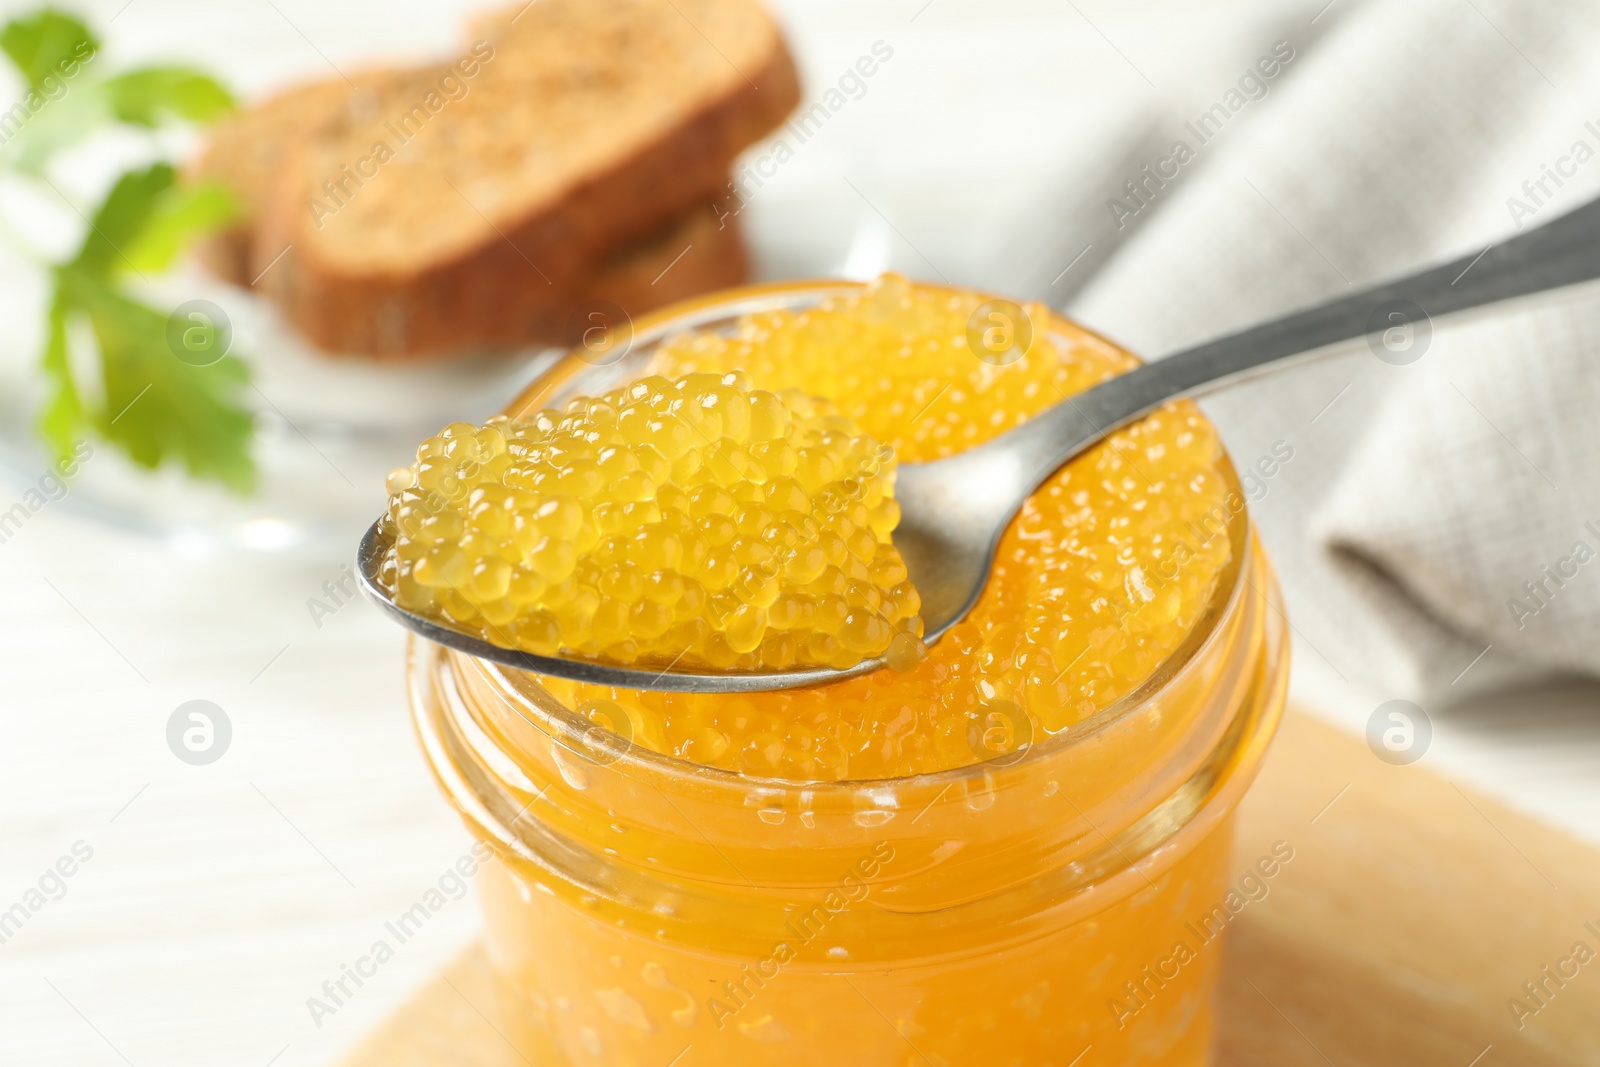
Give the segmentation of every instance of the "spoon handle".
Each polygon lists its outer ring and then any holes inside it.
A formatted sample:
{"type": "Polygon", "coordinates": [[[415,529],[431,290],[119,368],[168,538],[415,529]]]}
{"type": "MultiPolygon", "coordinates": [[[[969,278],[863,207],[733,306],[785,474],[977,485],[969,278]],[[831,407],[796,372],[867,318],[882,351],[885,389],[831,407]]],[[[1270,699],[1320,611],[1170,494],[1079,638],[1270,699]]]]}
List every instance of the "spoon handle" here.
{"type": "MultiPolygon", "coordinates": [[[[1030,491],[1088,444],[1176,397],[1200,394],[1270,370],[1292,360],[1321,354],[1329,346],[1368,334],[1399,330],[1396,339],[1415,339],[1416,331],[1431,330],[1430,318],[1600,278],[1600,199],[1486,250],[1216,339],[1141,366],[1078,395],[1003,436],[1019,438],[1016,449],[1028,457],[1022,480],[1030,491]]],[[[1401,348],[1393,362],[1410,362],[1401,348]]]]}

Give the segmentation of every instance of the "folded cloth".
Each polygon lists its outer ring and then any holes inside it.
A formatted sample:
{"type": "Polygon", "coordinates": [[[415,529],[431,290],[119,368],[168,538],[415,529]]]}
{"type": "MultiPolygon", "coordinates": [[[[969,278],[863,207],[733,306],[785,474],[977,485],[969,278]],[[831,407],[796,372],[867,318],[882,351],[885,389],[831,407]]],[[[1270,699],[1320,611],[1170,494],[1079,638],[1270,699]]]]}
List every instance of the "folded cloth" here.
{"type": "MultiPolygon", "coordinates": [[[[1327,363],[1297,369],[1207,402],[1242,470],[1255,455],[1293,455],[1252,491],[1253,506],[1286,587],[1290,617],[1303,644],[1342,676],[1396,696],[1438,699],[1554,671],[1600,671],[1600,482],[1595,478],[1600,450],[1600,299],[1591,287],[1434,328],[1414,363],[1394,367],[1358,341],[1327,363]]],[[[1129,223],[1122,245],[1068,308],[1076,316],[1146,355],[1161,354],[1424,265],[1476,251],[1530,223],[1546,222],[1600,192],[1600,5],[1572,0],[1525,5],[1487,0],[1368,0],[1307,42],[1270,96],[1217,134],[1194,162],[1129,223]]]]}
{"type": "MultiPolygon", "coordinates": [[[[1600,673],[1600,487],[1594,478],[1600,450],[1600,304],[1591,293],[1533,310],[1504,314],[1449,332],[1435,361],[1390,395],[1311,521],[1311,534],[1372,611],[1407,616],[1419,611],[1418,627],[1447,629],[1530,668],[1600,673]]],[[[1422,663],[1414,685],[1425,693],[1450,687],[1452,663],[1422,663]]]]}

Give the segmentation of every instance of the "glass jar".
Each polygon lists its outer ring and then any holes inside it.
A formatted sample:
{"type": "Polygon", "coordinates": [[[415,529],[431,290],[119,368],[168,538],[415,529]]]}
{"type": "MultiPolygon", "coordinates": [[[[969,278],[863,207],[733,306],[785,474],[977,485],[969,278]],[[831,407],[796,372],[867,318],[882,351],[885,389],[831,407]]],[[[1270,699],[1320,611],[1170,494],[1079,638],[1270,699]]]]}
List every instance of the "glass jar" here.
{"type": "MultiPolygon", "coordinates": [[[[601,1067],[849,1065],[1191,1065],[1205,1062],[1213,1029],[1212,1006],[1231,884],[1233,811],[1257,770],[1282,711],[1288,664],[1287,628],[1274,578],[1249,523],[1234,470],[1223,463],[1233,494],[1216,528],[1234,550],[1205,614],[1181,646],[1139,688],[1087,720],[1012,754],[964,768],[893,779],[820,783],[758,778],[669,758],[596,726],[527,675],[413,639],[407,660],[411,701],[423,751],[449,799],[500,859],[481,874],[488,951],[517,1024],[506,1036],[530,1061],[601,1067]]],[[[512,415],[606,388],[635,374],[656,341],[688,328],[715,329],[754,309],[804,306],[850,286],[831,282],[738,290],[644,321],[557,365],[507,410],[512,415]]]]}

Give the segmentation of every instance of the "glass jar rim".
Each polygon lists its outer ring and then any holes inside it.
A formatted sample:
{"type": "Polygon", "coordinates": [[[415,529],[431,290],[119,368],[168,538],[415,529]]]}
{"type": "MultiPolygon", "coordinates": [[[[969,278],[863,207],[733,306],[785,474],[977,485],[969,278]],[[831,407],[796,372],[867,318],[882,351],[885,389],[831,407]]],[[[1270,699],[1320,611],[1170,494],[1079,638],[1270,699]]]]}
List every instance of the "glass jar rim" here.
{"type": "MultiPolygon", "coordinates": [[[[637,745],[569,708],[536,682],[536,689],[548,699],[537,702],[507,677],[508,668],[459,653],[449,654],[473,661],[511,701],[541,716],[552,739],[579,756],[590,751],[597,733],[616,740],[609,758],[618,763],[633,763],[668,778],[691,777],[745,787],[847,793],[871,792],[876,789],[924,788],[963,781],[1001,767],[1010,768],[1046,758],[1087,740],[1151,703],[1176,682],[1216,639],[1220,623],[1235,611],[1247,585],[1252,544],[1247,496],[1225,446],[1218,463],[1229,501],[1238,501],[1225,522],[1231,553],[1204,611],[1181,643],[1139,685],[1085,719],[1024,747],[1020,756],[1015,752],[955,767],[885,778],[814,780],[764,776],[698,763],[637,745]]],[[[796,298],[811,298],[813,302],[861,291],[870,283],[835,278],[758,284],[722,290],[694,300],[671,305],[630,322],[626,351],[615,360],[597,364],[569,350],[537,375],[503,411],[514,418],[567,398],[578,385],[624,364],[644,346],[649,349],[670,337],[714,323],[731,322],[748,313],[794,308],[796,298]]],[[[1102,335],[1049,308],[1051,317],[1119,352],[1139,358],[1102,335]]],[[[1003,300],[989,293],[946,284],[913,281],[920,288],[1003,300]]],[[[620,373],[598,385],[601,391],[622,383],[629,376],[620,373]]],[[[582,393],[592,395],[595,386],[585,384],[582,393]]]]}

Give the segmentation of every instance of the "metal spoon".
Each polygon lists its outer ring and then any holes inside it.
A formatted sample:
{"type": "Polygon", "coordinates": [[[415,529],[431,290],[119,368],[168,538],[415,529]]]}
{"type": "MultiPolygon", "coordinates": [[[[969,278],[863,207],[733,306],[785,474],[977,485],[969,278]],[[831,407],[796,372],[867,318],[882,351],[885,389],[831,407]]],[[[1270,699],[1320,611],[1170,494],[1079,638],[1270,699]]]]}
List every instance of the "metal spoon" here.
{"type": "MultiPolygon", "coordinates": [[[[1200,394],[1306,357],[1327,353],[1329,346],[1365,335],[1431,329],[1431,318],[1600,278],[1600,200],[1596,201],[1480,253],[1262,324],[1136,368],[1042,412],[1024,424],[966,452],[938,461],[900,466],[895,491],[903,516],[893,538],[921,595],[926,643],[939,639],[973,607],[985,585],[1001,535],[1030,493],[1064,464],[1113,431],[1175,398],[1200,394]]],[[[711,672],[614,666],[580,659],[547,657],[506,649],[399,607],[375,579],[387,545],[376,522],[359,545],[358,568],[366,592],[398,622],[436,643],[516,668],[581,681],[634,689],[728,693],[794,688],[836,681],[884,667],[882,659],[867,660],[850,669],[810,668],[768,672],[711,672]]]]}

